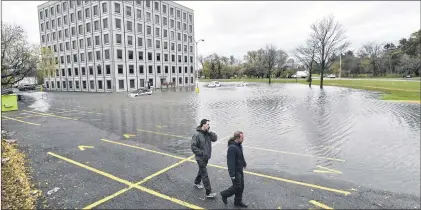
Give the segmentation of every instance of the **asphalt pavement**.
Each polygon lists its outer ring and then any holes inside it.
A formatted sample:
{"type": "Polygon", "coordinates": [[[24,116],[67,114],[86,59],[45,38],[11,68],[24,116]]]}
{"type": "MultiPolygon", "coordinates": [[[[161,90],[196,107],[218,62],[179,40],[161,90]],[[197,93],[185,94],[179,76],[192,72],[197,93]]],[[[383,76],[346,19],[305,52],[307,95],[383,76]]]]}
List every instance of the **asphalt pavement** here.
{"type": "MultiPolygon", "coordinates": [[[[111,117],[106,110],[100,113],[90,111],[87,107],[73,108],[80,111],[66,111],[50,109],[46,112],[36,111],[26,106],[34,101],[29,100],[20,104],[20,111],[2,113],[2,127],[12,133],[10,138],[17,139],[19,144],[28,155],[34,174],[34,181],[42,191],[46,202],[39,204],[39,208],[169,208],[203,208],[216,209],[234,208],[232,197],[227,205],[223,204],[219,195],[214,199],[205,199],[204,189],[200,190],[193,187],[193,181],[197,173],[197,166],[191,155],[174,152],[146,142],[157,142],[177,137],[181,139],[186,137],[173,135],[183,128],[188,134],[192,129],[191,125],[178,125],[174,129],[169,125],[164,131],[151,127],[139,128],[137,132],[125,133],[116,133],[115,130],[105,129],[92,122],[100,114],[104,117],[111,117]]],[[[343,182],[335,181],[323,176],[299,176],[280,171],[257,169],[250,165],[245,172],[244,202],[249,204],[250,208],[268,209],[353,208],[420,208],[420,198],[412,195],[392,193],[343,182]]],[[[208,170],[213,190],[219,192],[229,187],[231,183],[227,172],[226,165],[217,163],[211,160],[208,170]]],[[[226,150],[224,138],[231,133],[220,133],[220,139],[224,144],[214,144],[214,155],[224,154],[226,150]]],[[[261,155],[270,157],[269,153],[260,153],[261,155]]],[[[168,114],[170,110],[162,110],[168,114]]],[[[159,126],[165,126],[163,121],[159,126]]]]}

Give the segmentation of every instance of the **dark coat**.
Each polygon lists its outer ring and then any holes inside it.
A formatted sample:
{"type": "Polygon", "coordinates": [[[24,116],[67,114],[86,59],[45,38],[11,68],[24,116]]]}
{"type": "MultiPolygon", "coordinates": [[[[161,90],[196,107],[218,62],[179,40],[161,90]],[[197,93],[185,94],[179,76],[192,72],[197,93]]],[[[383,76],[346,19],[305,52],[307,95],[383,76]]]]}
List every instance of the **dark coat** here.
{"type": "Polygon", "coordinates": [[[192,137],[191,148],[192,151],[195,155],[196,160],[208,160],[211,158],[212,148],[211,142],[216,142],[217,140],[217,135],[213,132],[211,131],[207,132],[209,131],[204,132],[200,127],[197,127],[195,133],[192,137]]]}
{"type": "Polygon", "coordinates": [[[238,143],[231,139],[228,143],[227,160],[228,170],[230,177],[234,177],[238,173],[242,173],[247,164],[244,157],[243,152],[242,145],[238,143]]]}

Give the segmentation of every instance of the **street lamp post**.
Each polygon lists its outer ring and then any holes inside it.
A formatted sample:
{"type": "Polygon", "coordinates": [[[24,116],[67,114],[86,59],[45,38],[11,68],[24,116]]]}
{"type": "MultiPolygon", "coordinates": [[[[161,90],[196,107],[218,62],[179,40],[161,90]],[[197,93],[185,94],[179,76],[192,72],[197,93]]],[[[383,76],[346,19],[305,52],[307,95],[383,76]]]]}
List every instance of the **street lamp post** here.
{"type": "Polygon", "coordinates": [[[201,40],[195,41],[195,48],[196,46],[195,55],[195,60],[196,64],[195,62],[196,66],[195,64],[196,70],[196,86],[195,91],[198,92],[199,92],[199,77],[198,66],[198,62],[197,58],[198,52],[197,47],[199,42],[203,41],[204,43],[204,39],[199,39],[201,40]]]}

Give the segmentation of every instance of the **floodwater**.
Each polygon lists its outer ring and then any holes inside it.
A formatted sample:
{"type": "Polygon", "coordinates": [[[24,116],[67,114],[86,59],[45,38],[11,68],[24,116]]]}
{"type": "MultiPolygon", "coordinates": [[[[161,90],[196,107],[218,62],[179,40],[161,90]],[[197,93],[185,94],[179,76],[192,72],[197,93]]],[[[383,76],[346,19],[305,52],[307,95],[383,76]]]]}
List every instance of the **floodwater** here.
{"type": "MultiPolygon", "coordinates": [[[[83,118],[79,119],[114,134],[136,133],[137,129],[173,134],[178,136],[163,136],[147,133],[141,138],[132,140],[155,146],[170,152],[191,156],[190,138],[200,119],[205,118],[210,120],[211,128],[222,138],[240,129],[245,133],[244,149],[249,168],[257,170],[264,169],[286,172],[293,175],[320,175],[376,189],[420,195],[420,134],[421,130],[420,105],[381,101],[378,93],[339,87],[325,87],[322,91],[317,87],[310,88],[299,84],[252,84],[248,87],[235,87],[224,83],[220,88],[207,88],[202,83],[199,95],[191,88],[182,90],[156,91],[153,95],[134,98],[127,97],[127,93],[105,93],[101,94],[49,92],[46,101],[50,106],[50,111],[79,109],[99,113],[96,117],[83,118]],[[320,173],[327,168],[332,169],[341,173],[320,173]]],[[[219,145],[215,145],[212,161],[225,165],[226,141],[219,145]]]]}

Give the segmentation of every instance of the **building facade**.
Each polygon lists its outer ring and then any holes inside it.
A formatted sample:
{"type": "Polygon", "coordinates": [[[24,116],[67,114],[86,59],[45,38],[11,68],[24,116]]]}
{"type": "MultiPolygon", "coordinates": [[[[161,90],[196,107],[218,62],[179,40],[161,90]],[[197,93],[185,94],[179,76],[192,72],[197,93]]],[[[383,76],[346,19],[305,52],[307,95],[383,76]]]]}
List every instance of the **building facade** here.
{"type": "Polygon", "coordinates": [[[56,59],[57,69],[51,77],[45,78],[45,86],[48,90],[65,91],[108,92],[120,92],[129,91],[148,86],[159,88],[166,83],[172,83],[177,87],[192,86],[196,83],[194,21],[193,10],[171,1],[50,1],[38,6],[40,37],[41,46],[50,48],[53,52],[56,59]]]}

